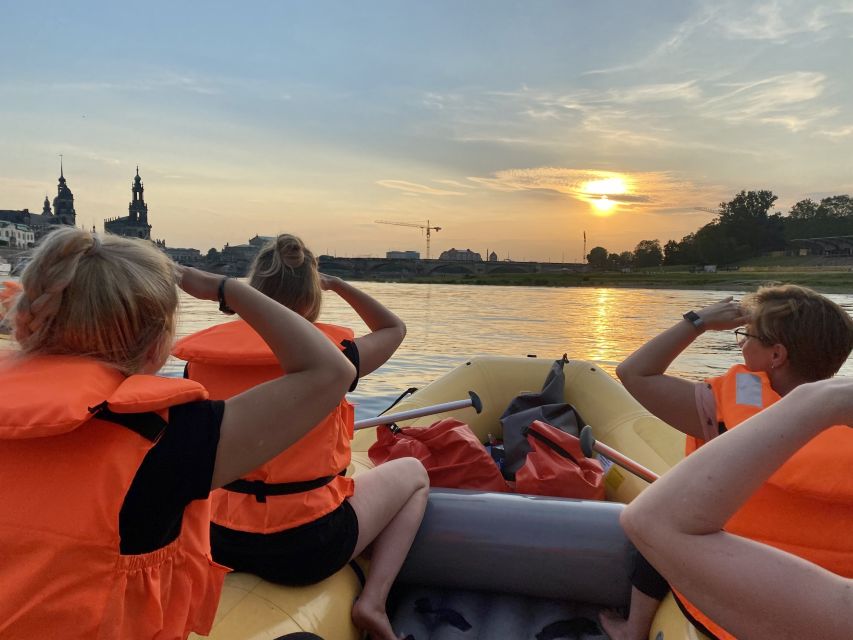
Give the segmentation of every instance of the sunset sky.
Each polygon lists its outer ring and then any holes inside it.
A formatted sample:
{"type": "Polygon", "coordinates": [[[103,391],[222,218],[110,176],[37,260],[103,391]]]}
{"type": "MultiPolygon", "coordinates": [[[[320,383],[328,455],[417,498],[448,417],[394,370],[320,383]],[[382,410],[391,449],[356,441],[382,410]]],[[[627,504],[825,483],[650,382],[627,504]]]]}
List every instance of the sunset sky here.
{"type": "Polygon", "coordinates": [[[317,253],[382,256],[388,250],[426,250],[420,230],[374,223],[380,219],[442,226],[432,240],[433,257],[449,247],[496,251],[501,258],[580,262],[585,229],[588,249],[599,244],[614,252],[632,249],[641,239],[678,240],[713,217],[695,207],[715,207],[742,189],[772,188],[784,212],[796,201],[853,191],[853,0],[830,2],[574,2],[477,0],[256,2],[30,3],[3,1],[0,48],[0,208],[40,210],[45,193],[54,198],[61,154],[81,226],[102,228],[102,219],[126,214],[136,164],[143,179],[153,234],[171,246],[207,249],[285,231],[300,234],[317,253]]]}

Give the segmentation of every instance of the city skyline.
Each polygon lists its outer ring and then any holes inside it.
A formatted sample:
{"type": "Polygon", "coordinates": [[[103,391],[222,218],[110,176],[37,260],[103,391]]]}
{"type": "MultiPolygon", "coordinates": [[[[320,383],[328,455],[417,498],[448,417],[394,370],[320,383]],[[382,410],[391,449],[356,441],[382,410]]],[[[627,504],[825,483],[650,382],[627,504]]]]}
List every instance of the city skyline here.
{"type": "Polygon", "coordinates": [[[144,176],[154,235],[177,247],[219,247],[285,231],[301,235],[319,254],[382,255],[388,250],[425,250],[420,231],[375,224],[378,218],[443,227],[431,240],[434,255],[452,247],[542,261],[580,260],[585,229],[588,244],[623,252],[645,239],[678,240],[713,217],[695,207],[713,208],[742,189],[772,189],[783,212],[799,199],[853,192],[853,84],[843,62],[853,58],[853,1],[806,4],[794,2],[706,3],[601,2],[589,7],[555,2],[390,3],[257,3],[249,10],[223,3],[207,4],[204,11],[156,2],[133,8],[93,3],[50,17],[43,6],[15,5],[7,14],[14,27],[0,43],[0,141],[0,208],[36,210],[57,174],[60,153],[75,194],[79,226],[102,228],[104,219],[121,215],[127,202],[127,182],[138,163],[144,176]]]}

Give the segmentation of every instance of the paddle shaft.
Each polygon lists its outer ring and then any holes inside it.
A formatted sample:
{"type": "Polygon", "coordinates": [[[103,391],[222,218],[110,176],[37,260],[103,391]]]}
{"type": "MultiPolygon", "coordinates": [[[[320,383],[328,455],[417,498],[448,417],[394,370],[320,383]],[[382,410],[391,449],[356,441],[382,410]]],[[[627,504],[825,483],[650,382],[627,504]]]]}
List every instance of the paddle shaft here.
{"type": "Polygon", "coordinates": [[[442,413],[469,407],[473,407],[478,415],[482,410],[482,404],[480,399],[474,391],[469,391],[469,398],[462,400],[448,402],[391,414],[386,414],[371,418],[356,421],[354,425],[355,430],[402,421],[435,414],[442,413]]]}
{"type": "Polygon", "coordinates": [[[627,457],[614,449],[602,443],[596,441],[593,446],[597,452],[642,479],[650,483],[654,482],[659,476],[649,469],[627,457]]]}
{"type": "Polygon", "coordinates": [[[592,434],[592,429],[590,425],[584,426],[579,435],[581,448],[585,456],[591,457],[594,450],[640,478],[650,483],[654,482],[659,476],[655,473],[642,465],[624,455],[618,451],[604,444],[597,441],[592,434]]]}

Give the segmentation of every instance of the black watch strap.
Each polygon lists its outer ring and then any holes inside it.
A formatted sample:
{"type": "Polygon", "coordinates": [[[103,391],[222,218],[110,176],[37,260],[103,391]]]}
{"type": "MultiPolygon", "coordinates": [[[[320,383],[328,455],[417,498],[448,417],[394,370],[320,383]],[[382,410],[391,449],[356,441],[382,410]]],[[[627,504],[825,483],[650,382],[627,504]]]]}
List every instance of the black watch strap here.
{"type": "Polygon", "coordinates": [[[223,313],[230,315],[235,314],[235,311],[228,306],[226,301],[225,294],[225,287],[226,281],[230,279],[230,278],[226,276],[220,281],[217,292],[219,304],[219,310],[223,313]]]}
{"type": "Polygon", "coordinates": [[[683,318],[692,324],[698,330],[704,330],[704,323],[702,319],[695,311],[691,310],[683,314],[683,318]]]}

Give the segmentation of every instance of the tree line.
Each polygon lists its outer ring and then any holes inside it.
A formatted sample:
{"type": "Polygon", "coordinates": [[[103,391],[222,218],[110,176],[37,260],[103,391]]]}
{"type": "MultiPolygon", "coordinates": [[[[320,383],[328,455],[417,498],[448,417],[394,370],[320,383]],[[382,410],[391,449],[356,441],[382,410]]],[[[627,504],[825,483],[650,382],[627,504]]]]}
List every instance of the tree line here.
{"type": "Polygon", "coordinates": [[[640,241],[632,252],[610,253],[604,247],[596,246],[586,256],[589,266],[598,269],[620,269],[630,267],[651,267],[665,265],[729,264],[775,251],[784,251],[793,248],[793,240],[834,236],[853,235],[853,199],[847,195],[830,196],[817,202],[807,199],[797,202],[787,214],[770,211],[778,197],[768,190],[740,191],[731,201],[721,203],[715,219],[679,241],[669,240],[662,247],[658,239],[640,241]]]}

